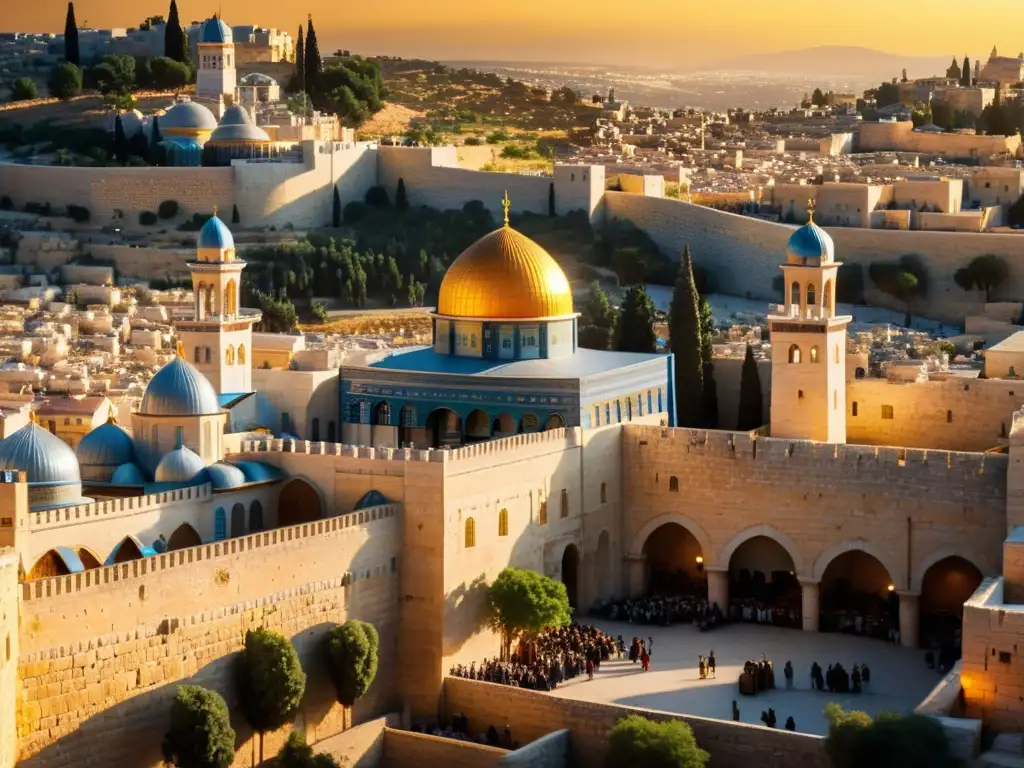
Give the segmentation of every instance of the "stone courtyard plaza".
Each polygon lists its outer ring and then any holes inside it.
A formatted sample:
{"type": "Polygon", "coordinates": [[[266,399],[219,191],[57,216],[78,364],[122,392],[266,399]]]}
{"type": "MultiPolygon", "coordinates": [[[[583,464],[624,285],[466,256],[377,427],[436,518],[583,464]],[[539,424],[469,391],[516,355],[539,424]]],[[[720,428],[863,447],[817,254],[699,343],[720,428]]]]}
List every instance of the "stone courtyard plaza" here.
{"type": "Polygon", "coordinates": [[[623,705],[726,720],[731,719],[731,703],[735,698],[743,723],[760,725],[760,713],[774,707],[780,729],[792,715],[800,732],[825,735],[828,727],[822,710],[829,701],[875,716],[884,711],[911,712],[941,680],[940,674],[926,667],[923,650],[909,649],[878,640],[841,634],[809,633],[791,629],[735,623],[703,634],[689,624],[666,627],[599,620],[592,623],[615,638],[621,633],[627,644],[634,635],[654,638],[651,671],[644,673],[627,659],[603,663],[591,682],[585,676],[558,687],[551,695],[585,701],[623,705]],[[840,662],[849,674],[855,663],[867,663],[872,675],[867,693],[835,694],[810,690],[810,666],[816,660],[824,672],[831,663],[840,662]],[[740,696],[737,681],[745,661],[760,659],[763,652],[775,665],[777,689],[752,696],[740,696]],[[716,657],[717,679],[700,680],[697,669],[698,655],[706,655],[713,649],[716,657]],[[794,666],[794,690],[786,691],[783,667],[788,659],[794,666]]]}

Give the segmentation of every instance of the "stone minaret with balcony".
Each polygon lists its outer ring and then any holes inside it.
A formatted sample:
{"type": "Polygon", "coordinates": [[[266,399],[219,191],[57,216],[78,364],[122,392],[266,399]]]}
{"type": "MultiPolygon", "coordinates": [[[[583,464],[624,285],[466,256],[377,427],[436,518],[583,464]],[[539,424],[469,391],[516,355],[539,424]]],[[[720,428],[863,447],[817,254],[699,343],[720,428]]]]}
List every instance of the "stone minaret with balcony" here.
{"type": "Polygon", "coordinates": [[[773,437],[804,439],[832,443],[846,443],[846,329],[853,317],[836,315],[835,306],[836,284],[840,264],[834,259],[834,245],[830,236],[813,222],[813,202],[809,202],[810,222],[795,231],[787,245],[787,263],[783,265],[785,303],[777,307],[777,312],[768,316],[772,354],[771,432],[773,437]]]}

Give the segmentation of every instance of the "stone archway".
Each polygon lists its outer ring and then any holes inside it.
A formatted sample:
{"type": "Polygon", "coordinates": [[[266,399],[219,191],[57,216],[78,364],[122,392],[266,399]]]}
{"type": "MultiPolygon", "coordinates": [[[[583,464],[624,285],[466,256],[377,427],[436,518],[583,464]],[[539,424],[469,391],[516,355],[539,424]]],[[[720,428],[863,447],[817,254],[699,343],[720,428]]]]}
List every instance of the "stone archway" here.
{"type": "Polygon", "coordinates": [[[722,549],[717,559],[717,563],[724,566],[729,564],[737,550],[746,543],[757,537],[763,537],[771,540],[784,550],[792,562],[792,569],[798,575],[802,575],[804,566],[799,547],[789,536],[770,525],[755,525],[744,529],[734,536],[722,549]]]}
{"type": "Polygon", "coordinates": [[[278,526],[283,527],[316,521],[323,517],[323,504],[319,493],[315,486],[301,478],[293,478],[284,487],[281,492],[278,503],[278,526]]]}
{"type": "Polygon", "coordinates": [[[899,602],[893,573],[871,548],[856,546],[859,542],[851,542],[852,546],[846,546],[833,554],[827,561],[821,555],[815,565],[815,573],[820,579],[820,630],[866,635],[880,639],[887,639],[891,630],[899,628],[899,602]]]}
{"type": "Polygon", "coordinates": [[[958,635],[962,625],[964,603],[971,597],[983,580],[983,571],[969,559],[956,555],[948,555],[934,561],[924,572],[920,580],[919,622],[919,643],[924,647],[938,646],[939,650],[938,662],[942,668],[948,669],[960,656],[961,650],[958,635]]]}
{"type": "Polygon", "coordinates": [[[446,408],[438,408],[429,414],[426,421],[426,427],[431,446],[435,448],[448,447],[459,447],[462,443],[462,426],[461,417],[455,412],[446,408]]]}
{"type": "Polygon", "coordinates": [[[132,536],[127,536],[115,547],[108,559],[107,564],[117,564],[142,559],[146,556],[137,540],[132,536]]]}
{"type": "Polygon", "coordinates": [[[487,413],[478,409],[469,413],[466,419],[465,426],[465,439],[467,443],[485,441],[491,439],[491,426],[490,419],[487,413]]]}
{"type": "Polygon", "coordinates": [[[82,546],[74,547],[74,549],[85,570],[101,567],[102,563],[96,554],[89,548],[82,546]]]}
{"type": "Polygon", "coordinates": [[[38,558],[29,571],[26,578],[27,581],[32,581],[60,576],[68,575],[72,572],[65,560],[57,550],[51,549],[38,558]]]}
{"type": "Polygon", "coordinates": [[[669,594],[704,594],[707,588],[704,557],[705,550],[696,535],[685,526],[677,522],[666,522],[651,532],[645,541],[642,550],[646,567],[644,592],[663,592],[669,594]]]}
{"type": "Polygon", "coordinates": [[[577,548],[574,544],[568,544],[563,552],[561,563],[561,581],[565,585],[571,608],[577,608],[578,604],[578,584],[579,552],[577,548]]]}
{"type": "MultiPolygon", "coordinates": [[[[756,607],[772,608],[771,621],[775,625],[800,627],[801,589],[798,579],[795,562],[790,552],[776,538],[766,535],[755,535],[747,538],[733,550],[728,561],[730,618],[758,622],[756,607]]],[[[723,556],[720,562],[726,562],[723,556]]]]}
{"type": "Polygon", "coordinates": [[[202,542],[201,538],[194,528],[189,523],[183,523],[176,528],[170,537],[167,545],[168,551],[172,551],[196,546],[200,546],[202,542]]]}

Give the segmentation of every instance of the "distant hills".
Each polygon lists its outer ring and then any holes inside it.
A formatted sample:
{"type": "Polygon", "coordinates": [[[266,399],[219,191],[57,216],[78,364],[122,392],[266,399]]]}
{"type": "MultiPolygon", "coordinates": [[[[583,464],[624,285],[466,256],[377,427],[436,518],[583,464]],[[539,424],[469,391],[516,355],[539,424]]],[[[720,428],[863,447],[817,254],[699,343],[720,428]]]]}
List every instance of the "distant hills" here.
{"type": "Polygon", "coordinates": [[[702,69],[730,72],[758,72],[776,74],[791,74],[813,76],[848,76],[882,81],[901,76],[905,67],[909,78],[936,76],[944,74],[954,54],[943,57],[919,57],[894,54],[863,47],[822,46],[812,48],[753,54],[721,60],[702,65],[702,69]]]}

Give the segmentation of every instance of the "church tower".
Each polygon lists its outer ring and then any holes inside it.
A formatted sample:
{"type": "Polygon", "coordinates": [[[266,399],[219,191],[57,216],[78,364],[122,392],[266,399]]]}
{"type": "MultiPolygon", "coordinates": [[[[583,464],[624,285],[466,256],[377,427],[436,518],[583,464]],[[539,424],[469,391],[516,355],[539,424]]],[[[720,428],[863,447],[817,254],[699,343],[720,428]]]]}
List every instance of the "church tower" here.
{"type": "Polygon", "coordinates": [[[215,104],[211,109],[219,119],[223,114],[224,108],[234,103],[236,87],[235,53],[231,29],[219,18],[215,16],[202,23],[197,49],[196,99],[215,104]]]}
{"type": "Polygon", "coordinates": [[[239,309],[241,275],[246,263],[237,259],[232,235],[224,223],[215,215],[204,224],[199,234],[196,260],[188,264],[192,276],[195,311],[193,320],[175,322],[184,357],[204,374],[219,395],[248,393],[252,391],[251,361],[253,324],[262,319],[259,310],[239,309]]]}
{"type": "Polygon", "coordinates": [[[775,437],[803,439],[834,443],[846,443],[846,329],[852,317],[835,315],[836,280],[840,264],[834,261],[834,245],[830,236],[813,222],[813,202],[808,202],[810,222],[793,233],[787,247],[787,263],[783,266],[785,303],[768,318],[772,353],[771,436],[775,437]]]}

